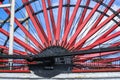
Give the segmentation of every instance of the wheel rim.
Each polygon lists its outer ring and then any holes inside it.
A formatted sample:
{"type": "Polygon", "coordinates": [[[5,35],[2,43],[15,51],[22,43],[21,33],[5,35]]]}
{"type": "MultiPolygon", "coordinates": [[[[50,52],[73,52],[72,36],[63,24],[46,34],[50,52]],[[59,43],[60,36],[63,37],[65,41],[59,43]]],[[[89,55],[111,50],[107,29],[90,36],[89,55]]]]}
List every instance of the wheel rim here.
{"type": "MultiPolygon", "coordinates": [[[[16,6],[15,32],[14,47],[14,54],[27,55],[35,55],[42,52],[44,50],[49,47],[56,46],[62,47],[68,50],[68,51],[87,50],[96,48],[111,47],[119,46],[119,37],[120,33],[118,29],[119,29],[119,23],[120,25],[119,18],[119,14],[120,10],[115,10],[110,7],[114,4],[114,0],[101,2],[101,1],[96,2],[97,0],[94,1],[86,0],[86,3],[82,0],[75,1],[72,5],[72,1],[68,0],[64,1],[64,0],[55,1],[49,1],[51,0],[45,1],[33,1],[23,0],[19,3],[22,5],[18,5],[18,9],[16,6]],[[26,13],[23,12],[27,12],[28,15],[29,16],[20,22],[18,19],[20,16],[20,18],[24,17],[26,13]],[[26,29],[25,26],[29,21],[29,30],[26,29]],[[38,9],[36,5],[40,5],[38,9]],[[56,5],[53,4],[57,3],[56,4],[56,5]],[[24,37],[27,36],[26,38],[24,37]]],[[[1,38],[2,43],[0,44],[1,52],[6,53],[7,53],[8,45],[8,40],[9,40],[8,36],[9,32],[6,27],[7,23],[7,21],[9,18],[9,13],[7,13],[4,22],[1,23],[1,29],[0,27],[1,36],[5,37],[6,38],[1,38]]],[[[115,51],[117,52],[112,52],[104,53],[93,55],[86,55],[91,57],[84,58],[83,61],[89,61],[89,60],[94,58],[98,58],[98,56],[105,57],[106,55],[111,57],[111,54],[116,54],[120,51],[115,51]]],[[[75,66],[72,71],[79,70],[80,67],[77,66],[81,65],[79,63],[81,59],[79,59],[85,56],[83,55],[79,55],[81,56],[74,56],[73,60],[73,64],[79,65],[75,66]]],[[[9,10],[4,10],[3,14],[4,13],[5,13],[9,10]]],[[[119,58],[115,57],[113,57],[117,59],[119,58]]]]}

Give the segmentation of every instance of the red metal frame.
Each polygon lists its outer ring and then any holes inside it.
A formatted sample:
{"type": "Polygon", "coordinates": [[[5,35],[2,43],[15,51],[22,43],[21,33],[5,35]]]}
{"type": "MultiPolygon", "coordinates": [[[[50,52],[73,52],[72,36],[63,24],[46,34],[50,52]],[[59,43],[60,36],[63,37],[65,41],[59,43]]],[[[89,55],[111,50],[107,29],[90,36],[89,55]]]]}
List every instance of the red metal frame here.
{"type": "MultiPolygon", "coordinates": [[[[99,42],[98,41],[103,39],[104,38],[105,38],[113,31],[117,28],[120,23],[120,22],[117,24],[116,24],[110,29],[100,37],[92,44],[94,44],[95,42],[99,42]]],[[[90,50],[90,46],[87,46],[87,47],[81,49],[85,50],[83,49],[88,49],[88,47],[89,47],[90,50]]],[[[115,46],[120,45],[118,44],[114,45],[116,44],[112,45],[115,46]]],[[[92,48],[92,47],[91,46],[91,48],[92,48]]]]}
{"type": "Polygon", "coordinates": [[[110,55],[116,54],[120,52],[120,51],[112,51],[114,52],[110,52],[98,53],[94,54],[82,55],[76,56],[72,59],[75,61],[78,61],[83,62],[89,60],[93,58],[105,56],[110,55]]]}
{"type": "Polygon", "coordinates": [[[106,37],[113,31],[117,28],[120,23],[120,22],[117,24],[116,24],[104,34],[99,38],[95,41],[95,42],[100,40],[106,37]]]}
{"type": "Polygon", "coordinates": [[[46,6],[45,0],[41,0],[42,2],[43,12],[46,25],[47,32],[48,38],[48,45],[50,45],[52,41],[52,33],[51,32],[49,19],[46,6]]]}
{"type": "MultiPolygon", "coordinates": [[[[66,15],[65,19],[64,32],[66,31],[66,28],[69,22],[70,9],[69,4],[70,6],[70,0],[67,0],[67,4],[68,6],[66,8],[66,12],[65,17],[66,15]]],[[[62,41],[61,45],[63,48],[64,45],[62,41]]]]}
{"type": "Polygon", "coordinates": [[[70,18],[70,20],[67,26],[66,27],[66,31],[65,29],[64,35],[62,39],[62,41],[65,45],[66,44],[68,35],[70,31],[70,29],[72,25],[73,22],[78,10],[79,6],[81,2],[81,0],[79,0],[76,2],[76,6],[75,6],[72,14],[70,18]]]}
{"type": "Polygon", "coordinates": [[[111,7],[114,2],[114,0],[111,0],[108,5],[109,6],[105,8],[105,10],[103,12],[104,14],[101,14],[95,23],[89,31],[88,34],[93,30],[95,29],[102,19],[103,19],[104,15],[105,14],[108,12],[109,8],[107,8],[110,7],[111,7]]]}
{"type": "MultiPolygon", "coordinates": [[[[61,25],[62,19],[63,21],[62,17],[63,11],[62,13],[63,4],[63,0],[59,0],[58,14],[57,18],[57,22],[55,25],[53,10],[51,9],[47,11],[47,6],[50,8],[52,5],[50,0],[41,0],[42,4],[43,11],[45,22],[46,27],[47,31],[47,36],[45,33],[42,26],[39,21],[36,15],[33,15],[34,11],[31,4],[29,4],[25,5],[25,8],[35,28],[38,35],[38,36],[42,42],[43,43],[38,42],[34,37],[20,22],[17,18],[15,18],[15,22],[28,38],[34,43],[36,47],[40,49],[41,50],[38,50],[30,45],[21,40],[15,36],[14,37],[14,41],[18,44],[26,49],[30,52],[36,54],[40,53],[40,51],[41,51],[47,47],[54,45],[54,41],[56,42],[55,46],[61,46],[67,49],[72,50],[86,50],[91,49],[98,45],[103,43],[120,35],[120,31],[110,34],[111,33],[117,28],[120,23],[116,24],[113,26],[95,41],[90,45],[89,45],[86,47],[82,48],[84,44],[88,39],[105,25],[113,19],[117,14],[113,14],[101,23],[100,22],[104,16],[104,14],[106,14],[111,6],[113,4],[114,0],[110,0],[109,4],[108,5],[101,14],[96,21],[89,31],[87,33],[85,37],[84,37],[75,44],[77,38],[80,33],[91,18],[94,14],[101,4],[101,3],[103,0],[100,2],[96,3],[95,7],[93,8],[87,16],[85,19],[85,17],[87,13],[87,7],[83,9],[83,11],[80,18],[78,22],[78,27],[77,25],[76,31],[70,39],[71,40],[67,41],[68,36],[75,18],[82,0],[77,0],[77,1],[71,16],[70,15],[70,5],[69,7],[70,1],[71,0],[67,0],[67,2],[68,6],[66,8],[65,19],[64,34],[62,38],[63,39],[60,39],[61,25]],[[69,15],[70,17],[70,19],[69,20],[69,15]],[[47,2],[48,4],[45,3],[47,2]],[[48,13],[49,11],[49,15],[48,13]],[[60,42],[61,40],[61,44],[60,42]]],[[[107,69],[108,65],[108,63],[120,60],[120,57],[106,59],[102,59],[98,61],[92,62],[87,62],[85,61],[91,60],[95,59],[93,58],[102,57],[108,55],[116,54],[120,52],[120,51],[112,51],[114,52],[109,52],[90,54],[84,55],[74,56],[73,61],[73,65],[74,63],[75,67],[73,67],[72,72],[97,72],[116,71],[120,71],[120,65],[116,64],[109,64],[113,66],[112,67],[107,69]],[[83,70],[80,66],[80,65],[87,66],[88,68],[88,70],[83,70]],[[99,67],[101,69],[95,69],[99,67]]],[[[0,70],[0,72],[25,72],[30,72],[27,67],[25,70],[24,67],[18,66],[14,66],[12,67],[16,69],[14,70],[0,70]]],[[[36,62],[29,62],[25,60],[13,60],[13,63],[16,64],[36,64],[36,62]]],[[[22,51],[13,49],[14,54],[25,55],[27,55],[27,52],[22,51]]],[[[2,46],[0,44],[0,49],[3,49],[4,54],[8,54],[8,47],[2,46]]],[[[0,32],[6,36],[9,37],[9,32],[5,31],[4,29],[0,28],[0,32]]],[[[111,47],[120,45],[120,42],[117,42],[108,47],[111,47]]],[[[5,12],[9,15],[10,15],[10,12],[8,8],[4,8],[5,12]]],[[[5,60],[0,60],[1,63],[7,63],[10,61],[7,59],[5,60]]],[[[86,6],[89,6],[90,2],[90,0],[86,0],[86,6]]],[[[8,67],[10,66],[6,65],[1,64],[0,67],[8,67]]],[[[22,0],[23,3],[25,3],[29,1],[30,0],[22,0]]],[[[120,9],[118,9],[117,12],[120,13],[120,9]]],[[[3,3],[1,2],[0,2],[1,5],[3,3]]]]}
{"type": "MultiPolygon", "coordinates": [[[[36,64],[36,62],[29,62],[25,60],[13,60],[13,64],[36,64]]],[[[0,63],[8,63],[10,61],[7,59],[0,59],[0,63]]]]}
{"type": "Polygon", "coordinates": [[[73,73],[76,73],[83,72],[81,73],[86,72],[119,72],[120,70],[120,68],[116,68],[112,69],[114,68],[111,68],[107,69],[95,69],[87,70],[75,69],[72,70],[73,73]]]}
{"type": "MultiPolygon", "coordinates": [[[[15,50],[14,48],[13,52],[21,55],[27,55],[27,53],[19,50],[15,50]]],[[[9,48],[8,47],[2,46],[0,44],[0,49],[7,50],[8,52],[9,48]]],[[[4,51],[3,50],[3,52],[4,52],[4,51]]]]}
{"type": "Polygon", "coordinates": [[[119,61],[120,59],[120,57],[116,57],[118,58],[114,58],[104,59],[96,62],[101,63],[108,63],[116,61],[119,61]]]}
{"type": "MultiPolygon", "coordinates": [[[[105,22],[103,22],[97,26],[94,30],[91,31],[93,32],[91,32],[83,38],[82,37],[82,41],[81,39],[78,43],[75,44],[74,48],[78,49],[82,48],[82,46],[88,38],[89,38],[94,34],[105,25],[110,21],[117,15],[115,14],[113,14],[105,20],[103,21],[105,22]]],[[[118,9],[117,12],[120,13],[120,9],[118,9]]],[[[109,39],[108,38],[108,40],[109,40],[109,39]]],[[[99,42],[99,44],[100,44],[100,43],[99,42]]],[[[93,45],[94,45],[94,44],[93,43],[93,45]]]]}
{"type": "MultiPolygon", "coordinates": [[[[85,16],[88,9],[86,8],[84,8],[84,9],[81,16],[76,30],[77,30],[84,21],[85,16]]],[[[86,2],[86,6],[89,6],[90,2],[90,0],[87,0],[86,2]]]]}
{"type": "Polygon", "coordinates": [[[61,17],[62,13],[62,8],[63,0],[59,0],[58,15],[57,22],[57,26],[55,39],[57,43],[60,41],[60,37],[61,25],[62,15],[61,17]]]}
{"type": "MultiPolygon", "coordinates": [[[[90,13],[89,14],[84,21],[79,27],[74,34],[69,41],[69,44],[72,44],[74,43],[77,37],[82,30],[90,19],[94,14],[96,10],[97,10],[100,5],[100,3],[97,3],[90,13]]],[[[70,45],[70,47],[74,47],[71,45],[70,45]]],[[[78,42],[77,44],[79,44],[78,42]]],[[[82,39],[82,41],[83,41],[83,40],[82,39]]],[[[75,47],[76,49],[76,46],[75,47]]]]}
{"type": "Polygon", "coordinates": [[[77,66],[81,65],[89,67],[98,68],[107,68],[107,66],[111,66],[117,68],[119,67],[120,69],[120,65],[119,64],[115,64],[105,63],[91,62],[86,62],[88,63],[82,62],[75,62],[73,63],[77,65],[75,66],[79,65],[77,66]]]}
{"type": "MultiPolygon", "coordinates": [[[[34,11],[30,4],[29,5],[25,5],[26,10],[35,28],[38,34],[38,35],[42,42],[42,44],[46,44],[47,42],[47,37],[45,33],[42,28],[41,23],[40,25],[39,21],[35,15],[33,16],[34,11]]],[[[24,3],[28,2],[28,0],[22,0],[23,4],[24,3]]]]}
{"type": "Polygon", "coordinates": [[[120,42],[117,42],[113,44],[109,47],[113,47],[118,46],[120,45],[120,42]]]}
{"type": "MultiPolygon", "coordinates": [[[[14,41],[26,49],[35,54],[38,54],[38,51],[34,49],[34,48],[22,41],[16,37],[14,35],[14,41]]],[[[9,33],[3,29],[1,28],[0,27],[0,32],[4,34],[4,35],[9,37],[9,33]]]]}
{"type": "MultiPolygon", "coordinates": [[[[52,29],[54,37],[55,39],[56,31],[56,27],[54,18],[53,11],[52,9],[49,10],[51,23],[52,25],[52,29]]],[[[51,7],[51,2],[52,1],[48,0],[48,6],[51,7]]]]}
{"type": "Polygon", "coordinates": [[[42,50],[43,48],[40,43],[36,40],[26,28],[15,18],[15,21],[16,23],[19,27],[25,34],[36,46],[42,50]]]}
{"type": "MultiPolygon", "coordinates": [[[[41,45],[29,32],[19,21],[16,17],[15,20],[15,22],[19,27],[25,34],[27,36],[38,48],[43,49],[41,45]]],[[[4,8],[5,12],[9,15],[10,15],[10,10],[9,12],[8,8],[4,8]]],[[[2,4],[1,1],[0,4],[2,4]]]]}
{"type": "MultiPolygon", "coordinates": [[[[81,25],[84,21],[83,21],[85,17],[86,13],[88,9],[86,8],[84,8],[84,9],[81,16],[76,29],[77,31],[81,25]]],[[[86,6],[89,6],[90,2],[90,0],[87,0],[86,2],[86,6]]],[[[73,41],[70,45],[74,45],[76,40],[75,38],[74,43],[73,41]]],[[[71,46],[67,47],[69,48],[71,46]]]]}
{"type": "Polygon", "coordinates": [[[92,44],[84,48],[81,49],[84,50],[90,49],[98,45],[107,41],[120,35],[120,32],[119,31],[115,33],[110,35],[110,36],[107,37],[100,40],[96,42],[93,43],[95,44],[92,44]]]}
{"type": "MultiPolygon", "coordinates": [[[[64,33],[66,30],[66,28],[69,22],[70,9],[69,5],[67,8],[66,6],[66,13],[65,22],[64,33]]],[[[70,5],[70,0],[67,0],[67,4],[70,5]]]]}
{"type": "MultiPolygon", "coordinates": [[[[103,19],[104,15],[105,14],[108,12],[109,8],[107,8],[110,7],[111,7],[114,2],[114,0],[111,0],[108,5],[109,6],[105,8],[105,10],[103,12],[104,14],[101,14],[95,23],[86,35],[90,34],[90,32],[91,32],[95,29],[102,19],[103,19]]],[[[82,46],[84,46],[82,45],[86,42],[84,40],[84,43],[80,45],[82,46]]],[[[80,19],[83,20],[83,19],[84,18],[80,19]]],[[[79,23],[78,26],[80,26],[79,23]]],[[[77,27],[77,29],[78,29],[78,28],[77,27]]],[[[72,44],[71,43],[71,45],[72,45],[72,44]]]]}
{"type": "Polygon", "coordinates": [[[0,70],[1,73],[30,73],[30,70],[23,70],[20,69],[16,70],[0,70]]]}

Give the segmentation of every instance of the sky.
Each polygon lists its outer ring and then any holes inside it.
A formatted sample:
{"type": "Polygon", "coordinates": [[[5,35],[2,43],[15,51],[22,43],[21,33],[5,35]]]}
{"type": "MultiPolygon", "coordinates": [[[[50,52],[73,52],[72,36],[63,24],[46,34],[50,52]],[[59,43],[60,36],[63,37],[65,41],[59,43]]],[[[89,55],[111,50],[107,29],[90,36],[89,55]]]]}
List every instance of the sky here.
{"type": "MultiPolygon", "coordinates": [[[[89,21],[85,27],[79,35],[77,39],[77,42],[85,36],[90,29],[93,24],[95,19],[100,15],[99,13],[95,13],[94,15],[89,21]]],[[[99,38],[98,34],[99,35],[100,35],[104,33],[104,32],[115,24],[116,23],[113,22],[109,23],[102,29],[96,33],[89,39],[87,41],[84,46],[86,46],[93,43],[97,38],[99,38]]],[[[68,40],[68,42],[73,35],[75,33],[78,22],[78,18],[79,18],[82,11],[82,8],[79,8],[79,11],[77,13],[73,24],[69,35],[68,40]]],[[[35,38],[40,42],[42,41],[39,39],[34,27],[32,23],[30,19],[29,22],[29,32],[34,35],[35,38]]],[[[37,16],[41,24],[42,25],[45,32],[47,35],[46,27],[44,19],[44,17],[43,13],[39,13],[37,16]]],[[[40,1],[39,0],[31,4],[34,9],[35,13],[36,12],[42,9],[42,5],[40,1]]],[[[19,39],[23,41],[25,41],[25,35],[22,30],[21,31],[18,27],[18,29],[15,33],[14,35],[18,37],[19,35],[19,39]]],[[[25,10],[24,8],[22,9],[15,14],[16,18],[25,18],[25,10]]],[[[4,10],[0,8],[0,20],[5,20],[8,16],[4,11],[4,10]]],[[[115,1],[111,8],[115,10],[117,10],[120,6],[119,0],[115,0],[115,1]]],[[[0,33],[0,45],[4,45],[3,44],[6,39],[6,37],[0,33]]],[[[56,17],[58,13],[58,9],[53,9],[55,22],[57,23],[57,17],[56,17]]],[[[15,9],[19,8],[22,4],[21,0],[16,0],[16,5],[15,9]]],[[[64,12],[65,14],[65,8],[63,8],[62,21],[61,27],[62,26],[64,26],[64,21],[65,17],[64,12]]],[[[17,49],[23,50],[23,48],[17,44],[15,42],[14,44],[14,48],[17,49]]],[[[8,31],[9,31],[9,23],[7,23],[3,26],[3,30],[4,29],[8,31]]],[[[60,0],[52,0],[52,4],[53,6],[58,5],[58,1],[60,0]]],[[[64,27],[62,27],[61,32],[61,39],[64,34],[64,27]]],[[[92,7],[94,7],[96,3],[92,1],[89,6],[92,7]]],[[[70,15],[71,17],[74,8],[70,8],[70,15]]],[[[76,1],[78,0],[71,0],[71,4],[76,4],[76,1]]],[[[98,9],[103,11],[104,9],[103,5],[102,7],[101,5],[99,9],[98,7],[98,9]]],[[[81,5],[85,5],[85,0],[82,0],[81,5]]],[[[113,33],[119,31],[120,29],[120,27],[116,29],[113,33]]],[[[34,47],[36,46],[31,42],[33,41],[30,41],[30,45],[34,47]]],[[[104,3],[109,4],[107,3],[111,0],[104,0],[104,3]]],[[[107,14],[110,15],[113,13],[110,11],[108,11],[107,14]]],[[[108,17],[104,17],[101,21],[102,22],[108,17]]],[[[7,4],[8,2],[8,0],[5,0],[4,4],[7,4]]],[[[86,16],[89,14],[90,10],[88,10],[86,16]]],[[[115,39],[113,40],[115,41],[119,39],[117,38],[115,39]]],[[[66,1],[64,0],[63,3],[64,5],[66,1]]],[[[116,20],[120,20],[118,19],[116,18],[116,20]]],[[[24,26],[26,25],[24,24],[23,24],[24,26]]],[[[113,42],[112,40],[111,42],[113,42]]],[[[50,24],[51,26],[51,23],[50,24]]],[[[16,24],[15,25],[16,27],[16,24]]]]}

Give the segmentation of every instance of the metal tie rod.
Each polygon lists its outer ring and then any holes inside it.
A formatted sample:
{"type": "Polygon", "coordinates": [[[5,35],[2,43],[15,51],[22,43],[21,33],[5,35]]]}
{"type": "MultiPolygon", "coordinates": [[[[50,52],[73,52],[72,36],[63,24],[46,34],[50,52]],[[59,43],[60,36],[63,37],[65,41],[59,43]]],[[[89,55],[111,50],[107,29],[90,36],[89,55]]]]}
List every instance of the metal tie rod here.
{"type": "Polygon", "coordinates": [[[23,55],[24,56],[20,55],[2,55],[1,53],[0,58],[5,59],[24,59],[32,61],[38,58],[41,59],[47,58],[50,57],[48,58],[52,57],[55,58],[60,57],[71,56],[85,54],[91,54],[103,52],[117,51],[119,51],[120,50],[120,46],[116,46],[118,47],[103,48],[99,49],[100,48],[87,50],[82,50],[73,52],[61,53],[58,54],[58,52],[51,55],[52,54],[42,53],[35,55],[25,55],[27,56],[23,55]],[[43,54],[47,54],[48,55],[43,55],[43,54]]]}

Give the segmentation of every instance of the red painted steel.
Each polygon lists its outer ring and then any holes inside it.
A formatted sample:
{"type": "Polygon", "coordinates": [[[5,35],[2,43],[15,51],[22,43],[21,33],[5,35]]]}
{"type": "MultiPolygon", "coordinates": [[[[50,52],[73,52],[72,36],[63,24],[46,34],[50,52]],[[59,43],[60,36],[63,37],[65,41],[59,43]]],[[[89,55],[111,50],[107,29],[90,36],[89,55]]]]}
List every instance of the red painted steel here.
{"type": "Polygon", "coordinates": [[[47,32],[49,43],[48,41],[48,45],[51,44],[52,40],[52,33],[51,32],[49,19],[47,11],[46,6],[45,0],[41,0],[42,2],[43,12],[46,25],[47,32]]]}
{"type": "MultiPolygon", "coordinates": [[[[11,70],[28,70],[28,67],[25,65],[14,65],[16,66],[11,66],[14,68],[11,70]]],[[[0,68],[9,68],[10,66],[7,64],[0,64],[0,68]]]]}
{"type": "Polygon", "coordinates": [[[109,35],[109,36],[98,41],[93,44],[90,45],[85,48],[80,49],[82,50],[85,50],[90,49],[98,45],[107,41],[120,35],[120,32],[116,32],[116,33],[109,35]]]}
{"type": "Polygon", "coordinates": [[[101,14],[95,23],[89,31],[88,34],[93,30],[95,29],[102,19],[103,19],[105,13],[106,14],[108,11],[110,6],[111,7],[115,0],[111,0],[108,5],[108,7],[106,7],[102,14],[101,14]]]}
{"type": "Polygon", "coordinates": [[[113,68],[115,69],[111,68],[107,68],[109,69],[93,69],[87,70],[77,69],[73,69],[72,71],[73,73],[86,72],[119,72],[120,70],[120,68],[113,68]]]}
{"type": "MultiPolygon", "coordinates": [[[[85,41],[98,31],[100,29],[110,21],[117,15],[115,14],[113,14],[105,20],[100,24],[91,32],[83,38],[82,37],[82,41],[81,39],[78,43],[76,43],[74,47],[77,49],[80,49],[85,41]]],[[[117,12],[120,13],[120,9],[118,9],[117,12]]]]}
{"type": "Polygon", "coordinates": [[[30,73],[30,70],[21,70],[17,69],[19,70],[0,70],[1,73],[30,73]]]}
{"type": "Polygon", "coordinates": [[[116,24],[110,29],[99,38],[94,42],[96,42],[106,37],[112,32],[119,26],[120,22],[117,24],[116,24]]]}
{"type": "Polygon", "coordinates": [[[85,7],[80,18],[78,25],[76,31],[84,21],[85,16],[88,9],[87,8],[89,6],[90,2],[90,0],[87,0],[86,3],[86,5],[87,7],[85,7]]]}
{"type": "MultiPolygon", "coordinates": [[[[22,41],[16,37],[14,35],[14,41],[26,49],[35,54],[39,53],[38,52],[38,51],[34,49],[34,48],[22,41]]],[[[9,37],[9,33],[3,29],[1,28],[0,27],[0,32],[4,34],[4,35],[9,37]]]]}
{"type": "MultiPolygon", "coordinates": [[[[40,25],[39,21],[35,15],[33,15],[34,11],[32,7],[30,6],[32,5],[26,5],[25,7],[28,14],[37,32],[40,39],[41,39],[42,43],[43,44],[47,43],[47,37],[45,33],[42,28],[41,23],[40,25]]],[[[28,2],[28,0],[22,0],[23,4],[24,3],[28,2]]],[[[42,45],[41,44],[41,46],[42,46],[42,45]]]]}
{"type": "MultiPolygon", "coordinates": [[[[78,29],[84,21],[83,21],[85,17],[87,10],[88,10],[87,7],[85,7],[83,11],[79,21],[76,29],[77,31],[78,29]]],[[[86,2],[86,6],[88,6],[89,6],[90,2],[90,0],[87,0],[86,2]]],[[[68,48],[75,44],[76,38],[72,43],[71,45],[70,43],[70,46],[68,48]]]]}
{"type": "MultiPolygon", "coordinates": [[[[72,44],[74,43],[74,41],[82,30],[90,19],[94,14],[96,10],[97,10],[100,5],[100,3],[97,3],[90,13],[89,14],[84,21],[79,27],[74,34],[69,41],[69,44],[72,44]]],[[[77,44],[79,44],[78,42],[77,44]]],[[[70,45],[70,46],[71,46],[72,45],[70,45]]],[[[76,46],[75,45],[75,47],[76,47],[76,46]]]]}
{"type": "MultiPolygon", "coordinates": [[[[95,41],[90,45],[89,45],[86,47],[82,48],[84,44],[91,36],[97,32],[104,26],[108,23],[117,15],[119,15],[117,13],[120,13],[120,9],[116,10],[118,11],[107,18],[107,19],[100,23],[100,22],[108,11],[111,6],[115,0],[110,0],[110,1],[107,6],[97,19],[94,24],[91,28],[87,33],[85,37],[84,37],[75,44],[76,40],[78,36],[85,26],[89,21],[101,4],[101,3],[103,0],[100,2],[96,3],[94,7],[87,16],[87,12],[88,8],[86,7],[84,8],[82,12],[75,32],[72,36],[69,41],[67,39],[69,34],[72,27],[72,25],[76,16],[80,5],[82,0],[77,0],[77,1],[71,16],[70,15],[70,0],[65,1],[68,5],[66,7],[65,19],[64,34],[62,38],[63,39],[60,39],[61,27],[64,27],[62,26],[61,26],[63,11],[62,13],[63,5],[63,0],[59,0],[58,11],[57,22],[55,25],[55,21],[53,12],[51,0],[41,0],[42,4],[44,18],[47,31],[47,36],[43,29],[44,26],[41,25],[36,15],[32,15],[35,13],[33,8],[31,4],[28,4],[24,5],[25,8],[35,28],[38,35],[38,36],[42,42],[43,43],[38,42],[30,32],[21,24],[19,20],[15,17],[15,22],[23,32],[35,45],[36,48],[35,48],[21,40],[15,36],[14,37],[14,41],[21,46],[26,49],[30,52],[36,54],[40,53],[40,51],[41,51],[47,47],[54,45],[63,47],[69,50],[86,50],[94,48],[96,46],[112,39],[119,36],[120,35],[120,31],[116,32],[112,34],[111,33],[119,26],[120,22],[117,25],[117,23],[114,25],[109,29],[95,41]],[[47,7],[51,9],[47,10],[47,7]],[[56,43],[56,44],[54,43],[55,41],[56,43]],[[38,47],[39,49],[39,50],[37,49],[38,47]],[[85,17],[86,15],[86,19],[85,17]],[[70,20],[69,18],[70,16],[70,20]]],[[[73,58],[73,64],[75,65],[72,70],[72,72],[97,72],[120,71],[120,64],[112,64],[111,62],[117,61],[120,60],[120,57],[110,58],[106,59],[102,58],[102,57],[119,53],[120,51],[114,51],[112,52],[107,52],[91,54],[75,56],[73,58]],[[101,60],[95,61],[93,60],[98,58],[99,59],[101,60]],[[92,61],[90,62],[86,62],[90,60],[92,61]]],[[[23,72],[26,73],[31,71],[27,68],[29,67],[22,67],[27,64],[35,64],[38,62],[29,62],[25,60],[21,59],[23,60],[13,60],[13,64],[19,64],[24,65],[22,66],[14,66],[12,67],[16,70],[0,70],[0,72],[14,72],[19,73],[23,72]]],[[[14,53],[14,54],[27,55],[27,53],[23,51],[13,49],[14,53]]],[[[0,45],[0,49],[3,49],[4,54],[8,54],[8,47],[7,47],[0,45]]],[[[5,31],[4,29],[0,28],[0,32],[6,36],[9,37],[9,32],[5,31]]],[[[5,59],[0,59],[0,63],[8,63],[9,61],[8,59],[4,60],[5,59]]],[[[120,42],[117,42],[113,44],[108,47],[119,46],[120,44],[120,42]]],[[[8,8],[4,8],[5,12],[9,15],[10,15],[10,12],[8,8]]],[[[85,6],[89,6],[91,0],[86,0],[86,2],[85,6]]],[[[5,64],[1,64],[0,67],[5,68],[10,66],[5,64]]],[[[30,0],[22,0],[23,3],[26,3],[30,0]]],[[[1,5],[3,3],[1,2],[0,2],[1,5]]]]}
{"type": "MultiPolygon", "coordinates": [[[[116,24],[106,32],[93,43],[91,44],[94,45],[94,43],[100,41],[98,40],[102,40],[102,39],[107,37],[110,33],[116,29],[120,23],[120,22],[117,24],[116,24]]],[[[88,46],[84,48],[81,49],[85,50],[83,49],[88,49],[88,46]]],[[[90,46],[89,47],[90,50],[92,47],[93,49],[92,45],[90,49],[90,46]]],[[[115,46],[114,44],[113,46],[115,46]]],[[[116,44],[116,46],[117,46],[117,45],[116,44]]]]}
{"type": "MultiPolygon", "coordinates": [[[[29,32],[19,21],[16,17],[15,19],[15,22],[19,27],[25,34],[37,47],[42,49],[42,46],[39,45],[41,45],[29,32]]],[[[9,12],[8,8],[4,8],[5,12],[10,15],[10,10],[9,12]]],[[[2,4],[1,1],[0,4],[2,4]]]]}
{"type": "Polygon", "coordinates": [[[0,68],[6,67],[8,65],[6,64],[0,64],[0,68]]]}
{"type": "MultiPolygon", "coordinates": [[[[66,8],[65,20],[64,31],[65,33],[66,29],[66,28],[69,22],[70,10],[70,5],[69,7],[70,3],[70,0],[67,0],[67,4],[68,6],[66,8]]],[[[63,47],[64,45],[62,41],[60,45],[63,47]]]]}
{"type": "MultiPolygon", "coordinates": [[[[25,60],[13,60],[13,64],[38,64],[35,62],[29,62],[25,60]]],[[[7,59],[2,59],[1,58],[0,63],[8,63],[10,61],[7,59]]]]}
{"type": "MultiPolygon", "coordinates": [[[[21,55],[27,55],[27,53],[22,51],[13,49],[13,52],[21,55]]],[[[0,44],[0,49],[7,50],[8,52],[9,48],[8,47],[2,46],[0,44]]]]}
{"type": "Polygon", "coordinates": [[[64,35],[62,39],[62,42],[66,44],[68,35],[71,27],[72,27],[72,24],[77,13],[79,6],[81,2],[81,0],[79,0],[76,2],[76,6],[75,6],[72,14],[70,18],[70,20],[67,26],[66,27],[66,31],[65,29],[64,35]]]}
{"type": "Polygon", "coordinates": [[[108,63],[116,61],[119,61],[120,59],[120,57],[115,57],[117,58],[110,58],[97,61],[99,63],[108,63]]]}
{"type": "MultiPolygon", "coordinates": [[[[107,8],[110,7],[111,7],[114,1],[115,0],[111,0],[108,5],[109,6],[105,8],[105,10],[103,12],[104,14],[101,14],[95,23],[86,35],[90,34],[90,32],[91,32],[95,29],[102,19],[103,19],[104,15],[105,14],[108,12],[109,8],[107,8]]],[[[81,48],[83,46],[85,42],[84,40],[84,43],[81,44],[81,48]]],[[[83,19],[84,18],[80,19],[83,20],[83,19]]],[[[79,23],[78,26],[80,26],[79,23]]],[[[73,45],[72,43],[71,45],[73,45]]],[[[77,27],[77,29],[78,29],[78,28],[77,27]]],[[[75,42],[75,41],[74,40],[74,42],[75,42]]]]}
{"type": "Polygon", "coordinates": [[[59,0],[58,15],[57,20],[57,24],[56,35],[55,39],[58,44],[60,44],[58,42],[60,41],[60,37],[61,25],[62,15],[61,17],[62,13],[62,8],[63,0],[59,0]]]}
{"type": "Polygon", "coordinates": [[[112,44],[110,47],[120,46],[120,42],[115,42],[117,43],[112,44]]]}
{"type": "Polygon", "coordinates": [[[91,67],[94,68],[108,68],[109,65],[109,67],[120,68],[120,65],[119,64],[115,64],[105,63],[91,62],[86,62],[88,63],[84,62],[75,62],[73,63],[77,66],[81,65],[80,66],[90,67],[91,69],[91,67]]]}
{"type": "Polygon", "coordinates": [[[73,61],[78,61],[82,62],[85,61],[98,57],[106,56],[116,54],[120,52],[120,51],[115,51],[111,52],[107,52],[101,53],[91,54],[83,55],[75,56],[73,59],[73,61]]]}
{"type": "Polygon", "coordinates": [[[43,49],[42,46],[39,45],[41,45],[33,36],[21,23],[15,18],[15,21],[16,23],[19,27],[25,34],[38,48],[41,48],[41,51],[43,49]]]}
{"type": "Polygon", "coordinates": [[[69,22],[70,9],[69,4],[70,6],[70,0],[67,0],[68,7],[67,5],[66,10],[66,12],[65,17],[66,15],[65,19],[65,23],[64,32],[66,31],[66,28],[69,22]]]}
{"type": "MultiPolygon", "coordinates": [[[[51,9],[49,10],[51,23],[52,25],[52,29],[54,37],[55,39],[56,31],[56,27],[54,17],[53,10],[51,9]]],[[[52,1],[48,0],[48,6],[51,7],[52,5],[51,6],[51,2],[52,1]]]]}

